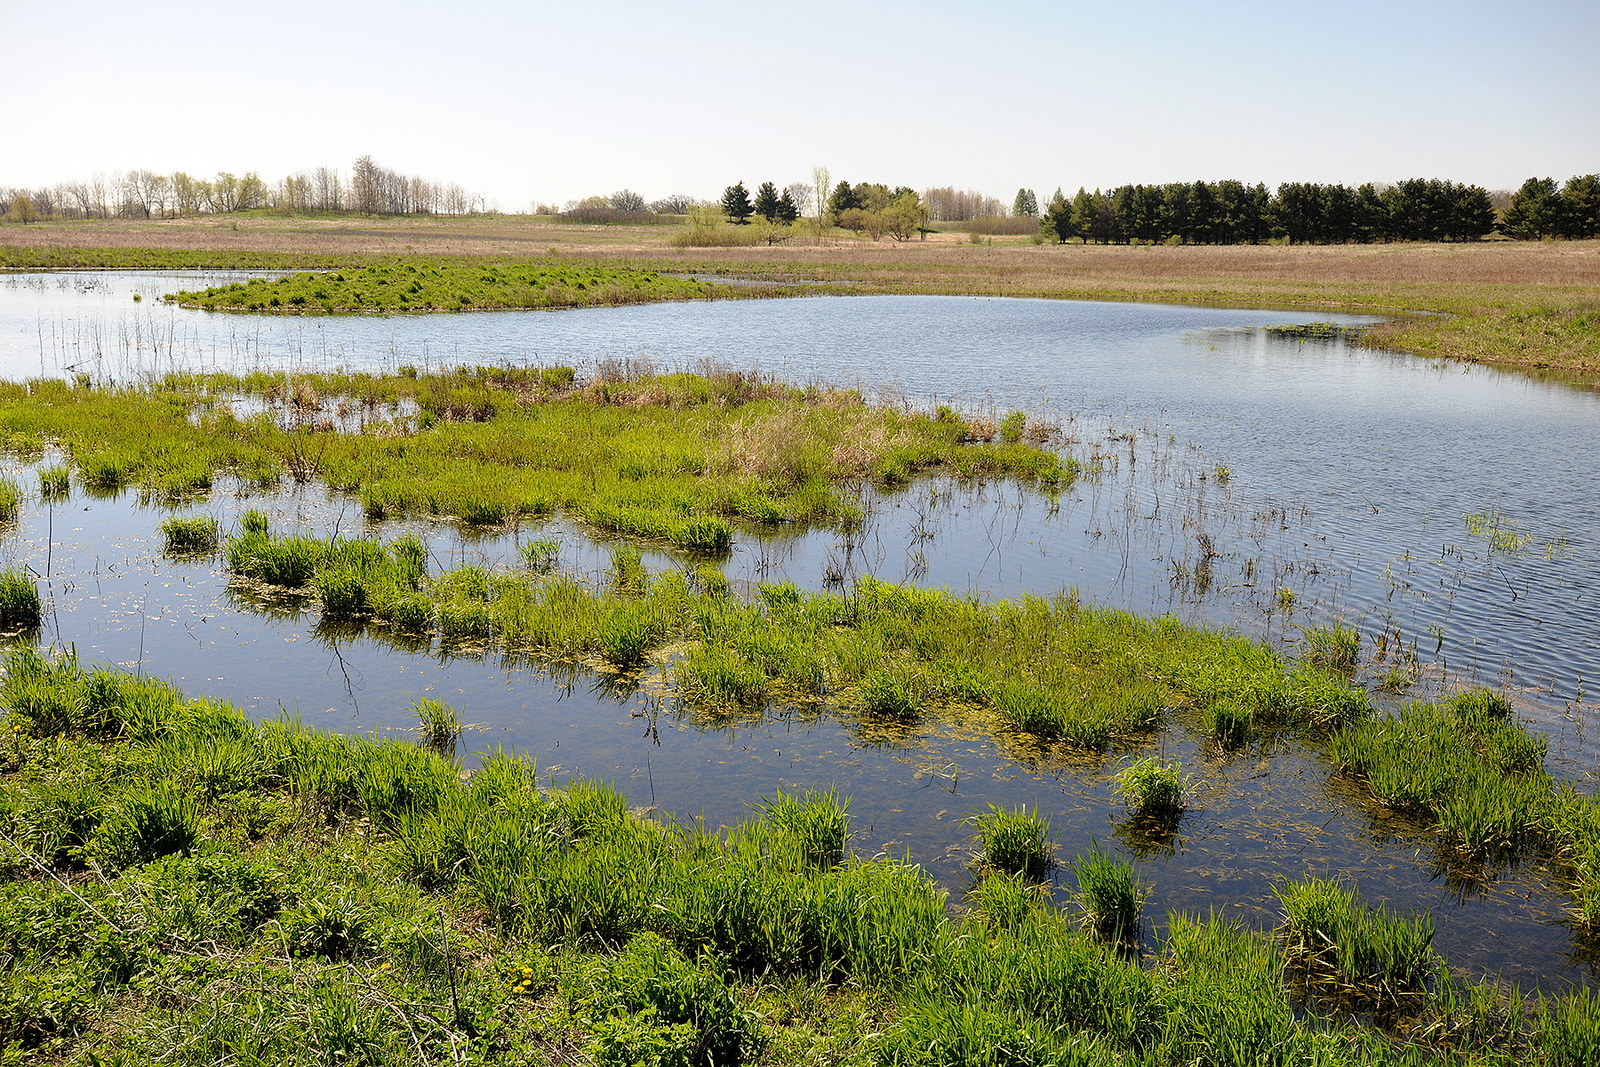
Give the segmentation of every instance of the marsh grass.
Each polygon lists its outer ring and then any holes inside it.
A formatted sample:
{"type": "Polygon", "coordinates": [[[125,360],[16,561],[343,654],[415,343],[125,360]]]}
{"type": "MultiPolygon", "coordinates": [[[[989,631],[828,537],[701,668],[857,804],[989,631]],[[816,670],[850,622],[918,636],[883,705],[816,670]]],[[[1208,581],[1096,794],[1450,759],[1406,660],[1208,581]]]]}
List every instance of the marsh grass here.
{"type": "Polygon", "coordinates": [[[1336,878],[1311,876],[1299,882],[1289,881],[1274,889],[1285,913],[1285,956],[1296,971],[1308,990],[1319,994],[1381,1003],[1423,993],[1439,962],[1432,949],[1434,925],[1429,914],[1402,916],[1383,907],[1368,907],[1354,888],[1347,888],[1336,878]]]}
{"type": "Polygon", "coordinates": [[[1243,746],[1249,739],[1253,726],[1253,716],[1250,710],[1234,701],[1222,700],[1207,706],[1205,723],[1207,732],[1223,749],[1235,749],[1243,746]]]}
{"type": "Polygon", "coordinates": [[[1137,819],[1163,826],[1175,825],[1187,806],[1187,780],[1182,771],[1181,764],[1168,762],[1156,756],[1134,761],[1113,776],[1114,793],[1123,799],[1130,813],[1137,819]]]}
{"type": "Polygon", "coordinates": [[[974,829],[973,837],[980,845],[979,863],[984,870],[1020,877],[1037,883],[1047,879],[1054,863],[1049,821],[1037,808],[1030,810],[1024,805],[1008,809],[990,805],[989,812],[969,814],[963,821],[974,829]]]}
{"type": "Polygon", "coordinates": [[[37,628],[41,618],[41,603],[37,584],[31,573],[25,567],[15,566],[0,571],[0,626],[27,629],[37,628]]]}
{"type": "Polygon", "coordinates": [[[8,523],[13,522],[19,517],[22,491],[15,481],[6,477],[0,477],[0,523],[8,523]]]}
{"type": "Polygon", "coordinates": [[[1332,671],[1347,672],[1354,669],[1359,657],[1360,631],[1336,621],[1324,625],[1302,628],[1303,642],[1302,659],[1309,665],[1332,671]]]}
{"type": "Polygon", "coordinates": [[[1080,910],[1082,924],[1100,937],[1118,944],[1131,945],[1137,942],[1143,906],[1148,894],[1130,862],[1095,848],[1086,856],[1078,855],[1071,866],[1076,882],[1075,900],[1080,910]]]}
{"type": "Polygon", "coordinates": [[[172,516],[162,521],[159,528],[163,538],[164,552],[175,555],[194,555],[214,552],[218,546],[219,532],[219,521],[213,516],[198,516],[188,517],[172,516]]]}
{"type": "MultiPolygon", "coordinates": [[[[0,764],[0,816],[9,841],[0,896],[0,944],[11,963],[0,976],[1,1020],[20,1060],[302,1063],[321,1058],[386,1066],[447,1061],[490,1040],[495,1060],[542,1062],[552,1054],[609,1063],[812,1063],[819,1048],[843,1063],[1315,1063],[1333,1067],[1378,1067],[1527,1047],[1539,1067],[1592,1061],[1597,1010],[1590,994],[1546,1001],[1532,1026],[1471,991],[1443,990],[1438,1023],[1406,1029],[1407,1053],[1344,1014],[1292,1003],[1297,981],[1270,938],[1221,920],[1171,916],[1167,938],[1144,961],[1130,953],[1143,892],[1127,863],[1098,853],[1075,865],[1088,931],[1025,879],[993,872],[975,887],[967,914],[952,916],[939,889],[912,864],[849,853],[847,803],[831,792],[785,793],[754,805],[751,820],[723,829],[644,816],[608,783],[585,778],[542,784],[531,760],[496,749],[470,774],[419,742],[335,736],[286,719],[259,723],[218,701],[186,698],[169,684],[26,649],[8,656],[0,680],[5,762],[0,764]]],[[[1352,973],[1404,975],[1406,922],[1381,915],[1359,929],[1352,973]]]]}
{"type": "Polygon", "coordinates": [[[556,567],[560,559],[560,541],[553,537],[542,537],[523,544],[520,551],[527,566],[540,573],[548,573],[556,567]]]}
{"type": "Polygon", "coordinates": [[[0,417],[13,441],[58,440],[70,451],[84,487],[108,495],[134,484],[151,500],[178,501],[205,495],[219,472],[230,472],[249,483],[272,482],[285,471],[300,485],[316,480],[359,499],[367,518],[448,517],[474,525],[502,525],[564,509],[602,534],[656,540],[707,556],[727,552],[738,525],[820,524],[848,526],[861,519],[855,485],[890,467],[906,478],[936,473],[971,479],[1007,478],[1048,491],[1072,484],[1077,464],[1025,440],[1010,444],[972,441],[963,422],[903,408],[868,404],[854,391],[791,387],[765,376],[709,367],[702,374],[658,374],[643,363],[599,367],[590,380],[577,380],[569,368],[468,368],[412,377],[398,374],[177,375],[151,382],[81,391],[54,379],[0,385],[0,417]],[[347,425],[301,417],[329,396],[347,397],[354,411],[347,425]],[[239,419],[218,395],[258,401],[271,417],[239,419]]]}
{"type": "Polygon", "coordinates": [[[452,753],[462,731],[454,708],[440,701],[421,697],[411,703],[411,710],[417,722],[417,730],[427,746],[446,755],[452,753]]]}
{"type": "Polygon", "coordinates": [[[42,468],[38,472],[40,495],[42,499],[56,499],[67,495],[70,490],[70,468],[62,463],[42,468]]]}

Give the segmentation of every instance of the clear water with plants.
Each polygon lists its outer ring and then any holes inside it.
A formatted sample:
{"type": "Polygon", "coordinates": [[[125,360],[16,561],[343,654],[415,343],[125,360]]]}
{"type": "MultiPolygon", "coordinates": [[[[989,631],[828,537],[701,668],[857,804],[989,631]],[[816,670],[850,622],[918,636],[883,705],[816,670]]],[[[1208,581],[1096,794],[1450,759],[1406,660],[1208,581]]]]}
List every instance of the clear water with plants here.
{"type": "MultiPolygon", "coordinates": [[[[976,884],[985,913],[1021,915],[1039,882],[1079,927],[1135,952],[1212,937],[1168,913],[1223,915],[1255,930],[1285,926],[1284,966],[1362,1013],[1375,974],[1401,997],[1421,996],[1435,952],[1466,976],[1501,976],[1529,990],[1595,982],[1600,870],[1580,847],[1596,751],[1582,679],[1600,669],[1594,586],[1596,503],[1569,483],[1600,435],[1595,393],[1356,348],[1360,319],[1300,330],[1307,316],[1258,311],[932,298],[795,299],[503,315],[279,321],[158,309],[127,345],[79,371],[41,325],[49,314],[80,351],[95,314],[130,322],[176,281],[87,275],[70,290],[58,279],[0,282],[0,361],[13,375],[85,373],[63,407],[153,371],[197,428],[233,418],[249,470],[109,457],[99,477],[86,450],[31,449],[10,423],[0,624],[26,644],[49,646],[228,701],[253,719],[422,742],[470,767],[493,765],[497,750],[527,755],[542,782],[609,780],[635,806],[728,827],[754,817],[805,843],[806,863],[829,867],[843,851],[913,860],[959,901],[976,884]],[[896,434],[923,433],[918,450],[845,457],[855,474],[834,483],[818,468],[760,499],[690,496],[674,526],[636,499],[604,508],[552,493],[545,504],[364,489],[323,442],[369,432],[412,448],[430,431],[484,444],[519,396],[545,419],[570,402],[646,419],[652,404],[695,413],[735,377],[809,385],[794,401],[830,411],[822,381],[857,386],[850,403],[890,405],[896,434]],[[370,407],[312,370],[361,367],[399,383],[370,407]],[[940,456],[941,427],[960,425],[963,448],[992,448],[988,467],[940,456]],[[23,367],[22,303],[40,308],[23,367]],[[533,370],[453,377],[454,363],[533,370]],[[655,374],[692,367],[702,387],[655,374]],[[1103,672],[1054,671],[1088,656],[1103,672]],[[261,376],[200,379],[223,367],[261,376]]],[[[741,396],[743,457],[762,455],[755,414],[780,394],[741,396]]],[[[698,981],[694,956],[655,955],[678,983],[698,981]]],[[[595,970],[563,980],[615,993],[616,975],[595,970]]],[[[150,822],[179,801],[152,793],[150,822]]],[[[126,849],[161,851],[129,829],[126,849]]]]}

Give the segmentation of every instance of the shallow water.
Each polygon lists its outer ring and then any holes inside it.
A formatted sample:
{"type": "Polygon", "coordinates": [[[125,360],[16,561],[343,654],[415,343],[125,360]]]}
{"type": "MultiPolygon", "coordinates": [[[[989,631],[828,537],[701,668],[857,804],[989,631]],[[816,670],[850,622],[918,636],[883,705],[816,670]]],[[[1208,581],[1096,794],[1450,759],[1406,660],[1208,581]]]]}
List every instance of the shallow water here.
{"type": "MultiPolygon", "coordinates": [[[[857,532],[743,530],[723,569],[737,583],[791,580],[808,589],[860,573],[1004,597],[1074,586],[1090,601],[1233,627],[1293,649],[1301,627],[1339,616],[1361,628],[1369,683],[1385,673],[1373,642],[1380,629],[1416,652],[1419,694],[1447,679],[1503,682],[1551,737],[1550,768],[1592,788],[1593,720],[1580,680],[1600,669],[1600,614],[1593,602],[1597,502],[1574,488],[1600,440],[1600,400],[1583,390],[1326,343],[1283,341],[1253,327],[1327,316],[1146,306],[944,298],[803,299],[501,315],[282,320],[185,312],[154,304],[171,276],[0,280],[0,367],[13,376],[38,373],[46,312],[79,351],[98,320],[103,374],[222,367],[363,366],[520,360],[585,366],[615,356],[686,368],[703,358],[801,380],[856,381],[985,414],[1018,407],[1061,431],[1058,446],[1095,472],[1053,501],[1004,483],[922,482],[897,495],[864,494],[868,520],[857,532]],[[108,355],[105,337],[141,340],[108,355]]],[[[1196,779],[1196,801],[1169,853],[1128,839],[1107,779],[1117,760],[1083,762],[974,725],[933,722],[888,735],[845,714],[781,715],[760,721],[708,725],[662,701],[659,676],[624,681],[534,662],[442,654],[318,631],[314,614],[269,613],[232,592],[214,561],[170,562],[159,555],[160,507],[79,494],[54,505],[32,500],[0,549],[46,576],[53,607],[41,640],[75,644],[81,656],[165,675],[264,717],[286,711],[313,725],[358,732],[405,730],[411,697],[444,698],[473,724],[463,755],[499,744],[531,752],[546,773],[614,777],[635,803],[731,823],[762,793],[835,783],[852,796],[860,850],[907,853],[959,893],[971,844],[960,818],[989,804],[1038,803],[1053,820],[1066,858],[1098,841],[1139,851],[1151,889],[1147,930],[1170,909],[1218,908],[1268,926],[1277,920],[1273,880],[1316,870],[1355,876],[1368,899],[1435,910],[1440,948],[1462,969],[1547,983],[1591,979],[1588,951],[1559,920],[1566,898],[1538,867],[1472,874],[1441,863],[1430,835],[1366,809],[1305,745],[1285,737],[1222,760],[1178,725],[1146,744],[1180,756],[1196,779]]],[[[608,550],[559,518],[541,527],[473,534],[447,526],[393,523],[368,531],[388,538],[414,527],[430,540],[436,565],[515,562],[517,541],[553,532],[563,542],[562,566],[597,574],[608,550]]],[[[224,483],[195,507],[231,527],[245,506],[265,506],[279,529],[364,531],[357,502],[312,491],[244,500],[224,483]]],[[[653,570],[684,563],[666,552],[645,551],[653,570]]],[[[12,475],[34,488],[33,470],[12,464],[12,475]]]]}

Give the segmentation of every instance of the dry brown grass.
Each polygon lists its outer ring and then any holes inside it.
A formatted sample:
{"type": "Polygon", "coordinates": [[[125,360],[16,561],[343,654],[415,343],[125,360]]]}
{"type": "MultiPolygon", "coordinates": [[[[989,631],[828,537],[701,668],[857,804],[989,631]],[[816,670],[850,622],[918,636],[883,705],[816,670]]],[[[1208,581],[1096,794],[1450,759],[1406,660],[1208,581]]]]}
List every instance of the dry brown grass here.
{"type": "Polygon", "coordinates": [[[0,262],[22,263],[13,250],[32,250],[33,263],[131,265],[165,253],[203,253],[218,265],[275,256],[322,264],[397,255],[448,257],[567,255],[679,271],[725,272],[780,281],[811,281],[841,292],[934,293],[1199,303],[1395,314],[1414,310],[1445,314],[1400,318],[1374,332],[1374,342],[1426,355],[1586,374],[1600,372],[1600,242],[1489,242],[1453,245],[1151,247],[1034,245],[1026,238],[996,238],[993,244],[971,245],[965,233],[933,234],[926,242],[875,242],[848,237],[804,238],[774,247],[680,249],[669,246],[676,227],[582,226],[529,216],[437,219],[291,218],[263,214],[243,218],[59,223],[0,227],[0,262]]]}

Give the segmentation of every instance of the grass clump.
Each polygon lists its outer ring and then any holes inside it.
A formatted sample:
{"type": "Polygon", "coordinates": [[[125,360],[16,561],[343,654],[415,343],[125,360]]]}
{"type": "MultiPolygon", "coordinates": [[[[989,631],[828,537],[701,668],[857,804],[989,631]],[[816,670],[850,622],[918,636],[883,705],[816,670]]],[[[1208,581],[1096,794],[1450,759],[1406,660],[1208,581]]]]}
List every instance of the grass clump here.
{"type": "Polygon", "coordinates": [[[1253,716],[1250,710],[1235,701],[1222,700],[1211,704],[1206,711],[1206,731],[1222,748],[1229,749],[1239,748],[1248,741],[1253,725],[1253,716]]]}
{"type": "Polygon", "coordinates": [[[830,787],[826,792],[810,789],[802,795],[781,791],[772,800],[764,797],[755,806],[761,822],[785,834],[800,851],[806,865],[820,869],[832,868],[843,862],[850,835],[849,797],[840,798],[835,789],[830,787]]]}
{"type": "Polygon", "coordinates": [[[521,545],[521,555],[530,568],[540,573],[547,573],[553,570],[559,562],[560,554],[560,541],[553,537],[543,537],[521,545]]]}
{"type": "Polygon", "coordinates": [[[1036,809],[1030,811],[1025,805],[1006,810],[990,804],[989,812],[968,815],[964,821],[975,829],[973,836],[980,846],[979,862],[985,870],[1017,876],[1033,882],[1039,882],[1045,879],[1054,863],[1049,831],[1049,821],[1036,809]]]}
{"type": "Polygon", "coordinates": [[[190,555],[214,552],[217,547],[219,535],[219,524],[216,517],[206,516],[183,517],[173,516],[164,520],[160,525],[165,553],[179,555],[190,555]]]}
{"type": "Polygon", "coordinates": [[[433,749],[447,753],[452,751],[462,731],[454,709],[443,702],[431,699],[419,699],[412,702],[411,709],[418,724],[417,729],[425,744],[433,749]]]}
{"type": "Polygon", "coordinates": [[[70,468],[62,463],[38,470],[39,488],[40,496],[44,499],[56,499],[66,496],[70,490],[70,468]]]}
{"type": "Polygon", "coordinates": [[[277,280],[230,284],[197,291],[184,290],[165,299],[180,306],[213,310],[282,313],[374,313],[554,308],[634,304],[674,300],[739,298],[753,294],[734,286],[673,276],[654,271],[585,264],[565,265],[496,261],[464,263],[403,259],[333,272],[293,274],[277,280]]]}
{"type": "Polygon", "coordinates": [[[1346,889],[1338,879],[1312,876],[1298,882],[1288,882],[1274,890],[1285,913],[1286,957],[1309,986],[1371,1000],[1383,1000],[1421,992],[1438,964],[1432,949],[1434,925],[1429,915],[1403,917],[1384,908],[1367,907],[1355,888],[1346,889]]]}
{"type": "Polygon", "coordinates": [[[29,571],[21,566],[0,570],[0,626],[29,629],[39,626],[41,615],[41,604],[37,584],[29,571]]]}
{"type": "Polygon", "coordinates": [[[1335,621],[1321,626],[1303,628],[1304,648],[1302,657],[1307,664],[1333,671],[1346,672],[1353,669],[1358,660],[1360,635],[1358,630],[1335,621]]]}
{"type": "Polygon", "coordinates": [[[1143,905],[1148,895],[1130,862],[1095,848],[1087,857],[1079,855],[1071,866],[1076,880],[1075,900],[1080,910],[1082,924],[1104,939],[1123,944],[1131,944],[1137,940],[1143,905]]]}
{"type": "Polygon", "coordinates": [[[0,522],[14,522],[20,514],[20,507],[22,496],[22,492],[16,482],[9,478],[0,477],[0,522]]]}
{"type": "Polygon", "coordinates": [[[1122,798],[1134,818],[1170,826],[1180,818],[1187,805],[1187,783],[1180,764],[1167,762],[1154,756],[1133,762],[1112,777],[1115,794],[1122,798]]]}

